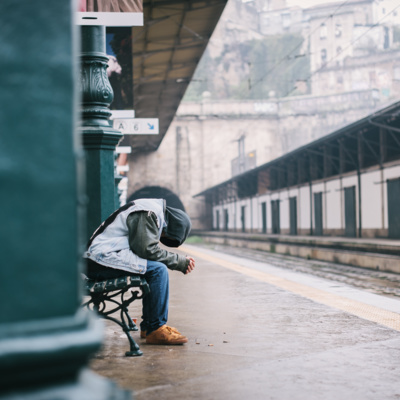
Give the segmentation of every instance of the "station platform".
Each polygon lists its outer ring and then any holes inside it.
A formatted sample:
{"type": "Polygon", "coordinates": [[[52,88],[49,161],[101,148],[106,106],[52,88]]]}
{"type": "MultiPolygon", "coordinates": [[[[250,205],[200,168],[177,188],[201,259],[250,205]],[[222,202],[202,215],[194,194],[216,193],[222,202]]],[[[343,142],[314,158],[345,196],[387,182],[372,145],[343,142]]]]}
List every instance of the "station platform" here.
{"type": "MultiPolygon", "coordinates": [[[[306,274],[276,267],[270,264],[221,253],[195,245],[184,245],[178,251],[196,258],[196,270],[188,275],[170,271],[170,308],[168,325],[175,327],[190,339],[187,344],[180,346],[148,346],[138,333],[132,333],[144,354],[140,357],[127,358],[123,355],[128,348],[126,337],[114,323],[106,321],[104,348],[91,360],[90,368],[98,374],[114,380],[119,386],[132,391],[134,400],[173,400],[188,399],[211,400],[266,399],[276,400],[400,399],[400,301],[306,274]]],[[[141,302],[135,302],[129,307],[132,318],[140,317],[141,302]]]]}

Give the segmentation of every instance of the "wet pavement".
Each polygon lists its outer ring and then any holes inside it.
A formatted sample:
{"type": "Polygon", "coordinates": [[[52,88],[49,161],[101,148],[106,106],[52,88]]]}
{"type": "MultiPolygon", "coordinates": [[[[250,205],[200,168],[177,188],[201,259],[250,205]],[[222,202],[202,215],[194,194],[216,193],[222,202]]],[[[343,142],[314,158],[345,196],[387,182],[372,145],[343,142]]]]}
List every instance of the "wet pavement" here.
{"type": "MultiPolygon", "coordinates": [[[[226,254],[195,246],[185,246],[184,252],[196,256],[196,270],[187,276],[177,272],[170,272],[171,286],[169,325],[178,328],[190,341],[182,346],[158,346],[146,345],[137,332],[132,334],[144,353],[143,357],[131,358],[123,356],[128,347],[125,336],[115,324],[106,320],[105,341],[104,347],[91,362],[91,368],[99,374],[112,379],[121,386],[134,391],[134,399],[202,399],[218,400],[241,399],[319,399],[400,399],[400,301],[356,288],[345,283],[274,265],[264,260],[244,260],[242,254],[226,254]]],[[[140,317],[140,302],[134,302],[130,307],[132,317],[140,317]]]]}

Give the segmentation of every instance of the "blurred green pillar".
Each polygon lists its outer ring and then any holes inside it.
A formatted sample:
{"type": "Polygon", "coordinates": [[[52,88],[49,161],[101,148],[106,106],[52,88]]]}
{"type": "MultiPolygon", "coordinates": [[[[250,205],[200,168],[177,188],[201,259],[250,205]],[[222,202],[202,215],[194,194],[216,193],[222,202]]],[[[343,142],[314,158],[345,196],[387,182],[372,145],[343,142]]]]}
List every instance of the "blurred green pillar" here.
{"type": "Polygon", "coordinates": [[[113,99],[113,91],[106,72],[108,58],[105,52],[106,35],[104,26],[82,26],[81,69],[82,104],[82,125],[81,129],[86,156],[86,169],[87,193],[89,200],[87,212],[87,228],[89,237],[94,231],[119,205],[115,204],[114,153],[116,146],[123,136],[120,132],[110,127],[108,119],[112,115],[108,107],[113,99]]]}
{"type": "Polygon", "coordinates": [[[1,250],[0,275],[0,398],[37,399],[43,400],[66,399],[123,399],[125,395],[114,395],[115,386],[91,373],[85,367],[89,357],[100,347],[102,338],[101,322],[80,308],[82,298],[80,264],[85,224],[83,190],[81,183],[83,155],[76,127],[77,106],[80,101],[76,88],[79,77],[76,29],[73,22],[73,2],[62,0],[0,0],[0,53],[2,57],[0,80],[0,246],[1,250]]]}

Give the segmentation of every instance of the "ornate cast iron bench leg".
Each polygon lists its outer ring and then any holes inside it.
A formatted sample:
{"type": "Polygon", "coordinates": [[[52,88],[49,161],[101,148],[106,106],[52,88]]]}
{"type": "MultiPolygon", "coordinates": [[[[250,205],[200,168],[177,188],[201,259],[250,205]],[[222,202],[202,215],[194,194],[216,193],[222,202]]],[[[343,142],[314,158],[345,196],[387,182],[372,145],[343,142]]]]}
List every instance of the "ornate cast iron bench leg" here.
{"type": "Polygon", "coordinates": [[[83,306],[96,311],[102,318],[112,321],[119,325],[127,336],[130,346],[130,350],[125,353],[126,356],[140,356],[143,354],[139,347],[132,337],[129,331],[137,331],[138,329],[136,325],[130,316],[128,311],[128,307],[134,300],[143,298],[149,291],[149,287],[145,279],[139,275],[135,276],[129,276],[101,281],[95,281],[85,278],[85,283],[86,289],[90,298],[83,306]],[[120,311],[120,320],[110,315],[120,311]],[[123,298],[127,294],[131,296],[128,298],[123,298]],[[107,309],[107,305],[111,305],[111,308],[107,309]]]}

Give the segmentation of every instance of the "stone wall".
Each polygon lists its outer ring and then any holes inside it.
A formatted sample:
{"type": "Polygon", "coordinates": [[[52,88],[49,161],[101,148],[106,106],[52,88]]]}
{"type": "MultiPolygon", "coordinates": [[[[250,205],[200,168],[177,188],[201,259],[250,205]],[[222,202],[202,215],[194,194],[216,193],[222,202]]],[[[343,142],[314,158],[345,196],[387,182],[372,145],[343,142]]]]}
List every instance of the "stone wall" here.
{"type": "Polygon", "coordinates": [[[201,103],[182,103],[175,118],[158,150],[152,153],[132,156],[128,159],[130,168],[129,175],[128,197],[140,189],[150,186],[159,186],[171,191],[178,196],[193,219],[193,226],[197,229],[205,228],[203,197],[192,197],[204,190],[230,179],[232,175],[232,160],[238,157],[238,140],[244,136],[244,153],[255,152],[256,166],[264,164],[282,155],[328,134],[369,114],[381,106],[373,91],[362,91],[330,96],[301,96],[283,100],[253,101],[227,101],[213,102],[206,99],[201,103]]]}

